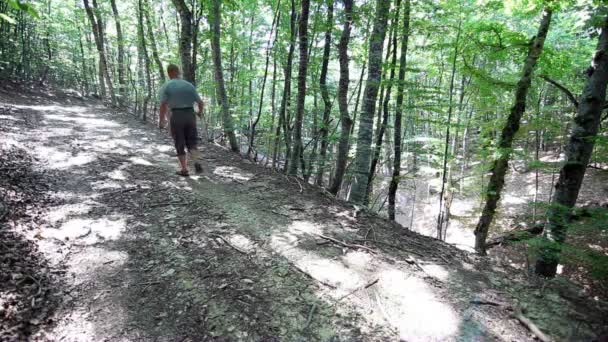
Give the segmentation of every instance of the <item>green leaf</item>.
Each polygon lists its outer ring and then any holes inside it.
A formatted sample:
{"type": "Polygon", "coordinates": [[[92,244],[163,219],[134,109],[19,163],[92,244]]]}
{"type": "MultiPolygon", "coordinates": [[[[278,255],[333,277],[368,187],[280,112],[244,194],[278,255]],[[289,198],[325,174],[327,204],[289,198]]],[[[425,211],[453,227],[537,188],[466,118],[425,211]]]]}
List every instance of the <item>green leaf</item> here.
{"type": "Polygon", "coordinates": [[[11,24],[15,24],[16,23],[14,19],[10,17],[3,13],[0,13],[0,19],[4,20],[5,21],[6,21],[11,24]]]}

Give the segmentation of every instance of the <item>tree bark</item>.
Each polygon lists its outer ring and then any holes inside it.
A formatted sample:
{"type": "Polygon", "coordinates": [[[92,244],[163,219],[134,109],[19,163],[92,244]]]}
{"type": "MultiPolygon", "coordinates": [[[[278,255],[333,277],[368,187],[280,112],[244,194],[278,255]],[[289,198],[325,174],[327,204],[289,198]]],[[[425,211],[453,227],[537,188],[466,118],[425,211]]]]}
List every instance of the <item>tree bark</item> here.
{"type": "Polygon", "coordinates": [[[115,22],[116,31],[117,37],[117,45],[118,53],[117,58],[118,70],[119,96],[118,103],[120,107],[124,107],[126,103],[125,63],[124,52],[124,39],[121,26],[120,19],[116,4],[116,0],[111,0],[111,5],[115,22]]]}
{"type": "Polygon", "coordinates": [[[368,63],[368,76],[364,93],[362,112],[360,116],[354,171],[354,183],[351,190],[350,197],[351,202],[359,204],[363,204],[366,196],[371,157],[371,144],[373,133],[373,120],[381,75],[383,45],[385,40],[388,15],[390,4],[390,0],[376,0],[376,10],[373,29],[369,44],[368,63]]]}
{"type": "Polygon", "coordinates": [[[394,122],[394,148],[393,171],[389,187],[388,198],[388,212],[389,220],[395,221],[396,194],[400,180],[401,164],[402,124],[402,118],[405,82],[405,78],[407,63],[407,56],[409,36],[410,17],[411,7],[410,0],[405,0],[402,34],[402,41],[398,75],[397,92],[396,106],[394,122]]]}
{"type": "Polygon", "coordinates": [[[251,123],[250,128],[249,144],[247,154],[250,158],[254,150],[254,146],[256,130],[256,127],[261,117],[264,96],[270,61],[270,56],[273,49],[276,43],[278,36],[278,23],[280,20],[280,0],[277,3],[277,5],[270,32],[268,39],[266,55],[265,68],[261,88],[259,103],[258,107],[257,116],[255,120],[251,123]],[[272,39],[273,33],[275,30],[275,23],[276,25],[276,30],[274,38],[274,41],[272,39]],[[273,42],[270,46],[271,41],[273,42]]]}
{"type": "Polygon", "coordinates": [[[297,176],[298,164],[303,151],[302,136],[302,130],[304,111],[306,92],[306,82],[308,63],[308,21],[310,6],[310,0],[302,0],[301,7],[301,13],[299,23],[299,51],[300,55],[299,59],[298,82],[298,91],[296,103],[296,113],[294,127],[294,147],[292,152],[290,164],[288,173],[293,176],[297,176]]]}
{"type": "Polygon", "coordinates": [[[224,134],[228,138],[231,150],[234,152],[240,152],[234,131],[233,120],[230,111],[225,86],[221,57],[220,35],[221,13],[221,0],[212,0],[211,21],[211,37],[212,57],[214,65],[214,74],[216,86],[216,90],[221,109],[224,134]]]}
{"type": "Polygon", "coordinates": [[[327,0],[327,16],[324,48],[323,57],[319,82],[324,108],[322,122],[319,136],[321,143],[319,154],[319,163],[315,180],[315,184],[319,186],[323,186],[323,178],[325,171],[325,166],[328,143],[328,135],[330,122],[331,108],[331,102],[329,92],[327,86],[327,77],[329,60],[330,56],[333,24],[333,20],[334,0],[327,0]]]}
{"type": "Polygon", "coordinates": [[[152,23],[153,23],[150,17],[150,11],[149,2],[146,0],[145,3],[145,11],[144,11],[147,29],[147,34],[150,41],[150,45],[152,50],[152,55],[158,69],[159,77],[161,84],[164,84],[166,80],[163,66],[159,56],[158,50],[152,23]]]}
{"type": "Polygon", "coordinates": [[[284,143],[286,147],[285,158],[284,172],[287,172],[290,155],[291,143],[290,139],[291,135],[290,126],[290,121],[287,115],[287,109],[290,105],[293,58],[295,47],[295,42],[297,34],[296,23],[297,17],[296,13],[295,0],[291,0],[290,31],[290,37],[288,53],[285,67],[284,68],[284,88],[279,110],[279,122],[276,130],[275,141],[275,152],[277,152],[279,148],[280,133],[283,129],[284,143]]]}
{"type": "Polygon", "coordinates": [[[107,64],[107,60],[105,51],[103,25],[101,21],[101,17],[97,14],[96,0],[93,0],[93,9],[90,5],[88,0],[83,0],[87,15],[91,24],[99,57],[99,78],[102,99],[106,97],[105,86],[107,84],[111,99],[112,104],[116,105],[116,100],[107,64]]]}
{"type": "Polygon", "coordinates": [[[151,85],[150,66],[150,61],[147,49],[147,45],[144,32],[144,11],[143,4],[142,0],[138,0],[138,9],[137,13],[138,19],[138,30],[139,46],[144,63],[144,67],[146,82],[146,95],[143,103],[142,120],[145,122],[147,118],[148,105],[151,97],[151,91],[152,83],[151,85]]]}
{"type": "Polygon", "coordinates": [[[349,70],[348,43],[349,45],[351,27],[353,19],[352,11],[353,7],[353,0],[343,0],[345,21],[343,30],[341,34],[338,46],[338,54],[339,58],[340,74],[338,90],[338,104],[340,113],[341,125],[341,129],[336,160],[335,170],[331,185],[329,189],[330,193],[337,195],[342,183],[348,158],[350,134],[353,122],[349,115],[348,106],[349,70]]]}
{"type": "MultiPolygon", "coordinates": [[[[449,87],[449,100],[448,114],[444,147],[444,154],[442,172],[442,179],[441,188],[439,196],[439,210],[436,227],[438,239],[444,239],[444,231],[443,227],[448,215],[449,215],[447,203],[446,188],[446,185],[448,181],[448,169],[449,151],[450,133],[453,109],[453,98],[456,69],[456,64],[458,56],[458,47],[460,41],[461,27],[462,22],[459,22],[457,34],[455,43],[450,82],[449,87]]],[[[451,189],[447,189],[448,193],[451,189]]]]}
{"type": "Polygon", "coordinates": [[[521,117],[525,111],[527,94],[531,84],[531,80],[534,68],[543,50],[544,42],[548,32],[551,20],[552,10],[547,7],[543,13],[537,34],[531,41],[526,59],[524,63],[522,75],[517,85],[515,95],[515,102],[508,117],[498,142],[498,151],[499,155],[493,163],[491,170],[491,176],[486,189],[486,199],[480,219],[475,230],[475,248],[478,253],[482,255],[486,255],[485,244],[491,222],[492,222],[500,195],[504,185],[504,180],[508,165],[513,140],[515,135],[519,129],[521,117]]]}
{"type": "MultiPolygon", "coordinates": [[[[397,8],[394,21],[392,25],[391,33],[392,39],[392,51],[390,51],[392,58],[390,65],[389,78],[388,83],[386,86],[386,92],[381,100],[382,119],[378,126],[378,130],[369,173],[365,201],[366,206],[369,202],[369,198],[372,192],[372,186],[378,162],[380,158],[382,147],[384,134],[388,123],[389,111],[388,109],[391,96],[392,87],[392,83],[394,79],[397,54],[397,31],[401,4],[401,0],[396,0],[396,8],[397,8]]],[[[390,56],[387,55],[387,61],[390,56]]]]}
{"type": "MultiPolygon", "coordinates": [[[[172,0],[173,3],[179,15],[180,21],[179,53],[182,67],[183,78],[195,85],[195,69],[192,60],[193,53],[192,49],[193,35],[193,13],[188,7],[184,0],[172,0]]],[[[222,0],[213,0],[213,7],[215,3],[222,0]]]]}
{"type": "Polygon", "coordinates": [[[595,55],[592,61],[591,73],[582,94],[572,130],[566,150],[566,162],[561,168],[559,178],[555,187],[555,193],[548,214],[548,223],[545,229],[544,242],[539,258],[536,263],[535,272],[540,275],[548,277],[555,276],[559,260],[561,245],[565,242],[567,231],[567,225],[571,217],[571,211],[575,204],[584,178],[585,172],[593,151],[595,141],[599,128],[602,114],[606,99],[606,92],[608,81],[608,15],[604,20],[595,55]]]}

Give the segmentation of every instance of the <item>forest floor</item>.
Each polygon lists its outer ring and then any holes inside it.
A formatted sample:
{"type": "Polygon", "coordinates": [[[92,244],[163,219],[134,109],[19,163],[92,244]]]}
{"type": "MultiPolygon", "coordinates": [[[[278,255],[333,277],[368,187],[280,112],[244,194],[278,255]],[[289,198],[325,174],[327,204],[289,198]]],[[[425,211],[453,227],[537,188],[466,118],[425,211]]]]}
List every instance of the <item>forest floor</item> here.
{"type": "Polygon", "coordinates": [[[169,135],[129,115],[112,111],[98,103],[61,92],[0,88],[0,281],[0,340],[133,341],[533,341],[529,321],[556,340],[587,341],[607,333],[608,304],[584,295],[581,290],[560,278],[548,281],[534,278],[428,237],[416,234],[342,201],[337,200],[320,189],[253,164],[219,146],[210,144],[202,145],[204,173],[186,178],[175,176],[175,159],[169,135]]]}

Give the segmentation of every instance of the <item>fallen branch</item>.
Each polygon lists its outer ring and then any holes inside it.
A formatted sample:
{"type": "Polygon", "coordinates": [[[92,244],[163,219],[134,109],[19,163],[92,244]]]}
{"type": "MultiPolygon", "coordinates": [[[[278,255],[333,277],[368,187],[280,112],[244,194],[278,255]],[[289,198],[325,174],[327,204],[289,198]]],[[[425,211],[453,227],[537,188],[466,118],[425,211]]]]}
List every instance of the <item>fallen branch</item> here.
{"type": "Polygon", "coordinates": [[[317,303],[315,303],[311,305],[311,308],[309,312],[306,324],[304,330],[306,331],[309,327],[312,321],[312,318],[316,308],[317,303]]]}
{"type": "Polygon", "coordinates": [[[523,315],[522,311],[518,307],[513,314],[513,317],[516,319],[524,326],[529,330],[540,340],[544,342],[551,342],[553,341],[550,337],[546,335],[529,319],[523,315]]]}
{"type": "Polygon", "coordinates": [[[336,289],[336,286],[333,285],[323,281],[316,278],[310,274],[306,272],[302,269],[293,263],[290,262],[288,263],[298,271],[308,278],[321,284],[333,289],[336,289]]]}
{"type": "Polygon", "coordinates": [[[544,227],[541,223],[530,228],[523,230],[515,230],[508,233],[502,236],[497,237],[490,240],[486,243],[485,247],[487,249],[509,242],[513,242],[525,240],[540,234],[544,231],[544,227]]]}
{"type": "Polygon", "coordinates": [[[424,257],[421,254],[410,250],[404,249],[403,247],[395,245],[385,242],[372,239],[357,239],[354,241],[365,242],[370,242],[379,244],[383,245],[399,250],[416,255],[420,257],[424,257]]]}
{"type": "Polygon", "coordinates": [[[213,236],[220,239],[221,240],[229,246],[238,252],[245,255],[249,255],[249,253],[240,249],[232,244],[222,236],[218,234],[210,234],[213,236]]]}
{"type": "Polygon", "coordinates": [[[480,305],[500,306],[501,306],[501,304],[494,302],[490,301],[478,300],[471,300],[470,302],[471,304],[480,305]]]}
{"type": "Polygon", "coordinates": [[[326,236],[319,234],[314,234],[316,235],[323,239],[330,241],[336,244],[347,248],[358,249],[362,249],[367,251],[371,253],[371,254],[375,254],[376,252],[372,249],[368,247],[362,245],[356,244],[350,244],[343,241],[338,240],[334,238],[326,236]]]}
{"type": "Polygon", "coordinates": [[[360,290],[366,289],[374,285],[379,282],[379,278],[376,278],[376,279],[366,284],[365,286],[356,288],[355,289],[339,298],[334,304],[334,305],[341,301],[345,298],[351,295],[360,290]]]}

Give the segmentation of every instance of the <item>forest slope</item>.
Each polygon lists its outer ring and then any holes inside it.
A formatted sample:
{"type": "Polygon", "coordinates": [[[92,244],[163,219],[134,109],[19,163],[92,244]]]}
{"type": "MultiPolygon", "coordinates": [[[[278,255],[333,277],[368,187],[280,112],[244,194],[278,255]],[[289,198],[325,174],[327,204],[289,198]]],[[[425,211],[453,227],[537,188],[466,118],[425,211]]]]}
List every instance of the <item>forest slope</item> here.
{"type": "Polygon", "coordinates": [[[42,221],[24,230],[19,215],[9,215],[13,231],[29,241],[35,241],[52,269],[64,274],[51,291],[63,299],[56,310],[49,312],[38,334],[52,340],[202,340],[216,336],[230,340],[281,341],[318,340],[363,341],[531,340],[532,334],[513,316],[520,308],[525,308],[525,315],[556,340],[589,340],[601,333],[607,311],[604,304],[579,296],[577,291],[557,280],[546,282],[527,279],[523,275],[488,263],[441,241],[418,235],[339,200],[303,182],[252,164],[221,147],[207,144],[203,146],[204,174],[186,179],[175,176],[173,151],[169,137],[125,113],[116,113],[96,103],[71,96],[21,91],[0,92],[1,156],[11,151],[33,157],[32,172],[22,175],[29,182],[47,183],[43,195],[53,199],[41,208],[42,221]]]}

